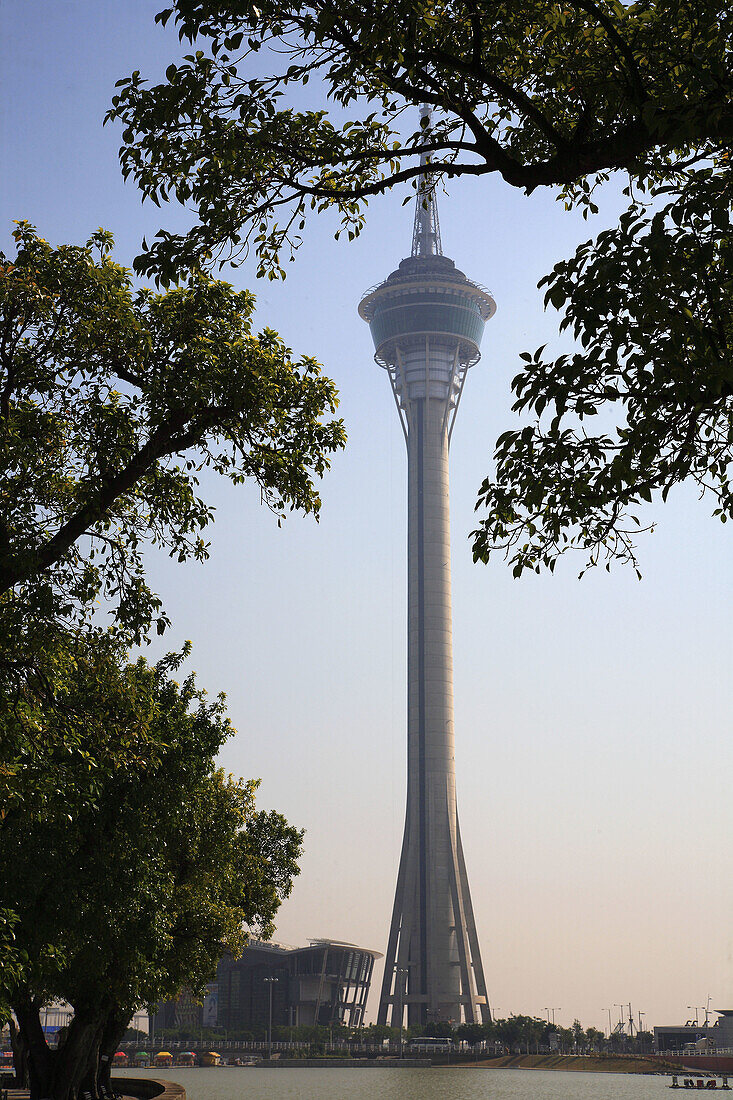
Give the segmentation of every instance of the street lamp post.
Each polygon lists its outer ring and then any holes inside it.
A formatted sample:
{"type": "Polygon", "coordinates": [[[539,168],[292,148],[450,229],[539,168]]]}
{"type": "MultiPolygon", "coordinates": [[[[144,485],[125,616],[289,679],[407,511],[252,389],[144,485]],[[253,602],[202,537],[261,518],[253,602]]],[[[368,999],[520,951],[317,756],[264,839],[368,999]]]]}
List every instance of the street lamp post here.
{"type": "Polygon", "coordinates": [[[268,1060],[271,1061],[272,1057],[272,1010],[273,988],[273,984],[279,980],[276,976],[263,977],[263,982],[268,983],[269,987],[269,1004],[268,1027],[268,1060]]]}
{"type": "Polygon", "coordinates": [[[610,1042],[612,1032],[611,1013],[611,1009],[610,1006],[607,1010],[608,1014],[608,1037],[610,1042]]]}
{"type": "Polygon", "coordinates": [[[623,1014],[625,1006],[618,1004],[614,1003],[614,1007],[618,1007],[620,1010],[620,1022],[622,1030],[624,1025],[624,1019],[623,1014]]]}

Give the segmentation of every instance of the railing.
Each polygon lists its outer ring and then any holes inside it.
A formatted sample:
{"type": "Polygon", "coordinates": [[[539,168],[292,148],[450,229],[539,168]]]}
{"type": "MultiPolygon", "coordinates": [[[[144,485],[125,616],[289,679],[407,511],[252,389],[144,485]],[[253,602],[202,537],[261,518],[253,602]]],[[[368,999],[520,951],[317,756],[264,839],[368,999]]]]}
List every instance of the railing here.
{"type": "MultiPolygon", "coordinates": [[[[171,1041],[163,1039],[157,1040],[152,1041],[125,1041],[119,1044],[118,1049],[134,1056],[134,1052],[145,1051],[152,1057],[162,1049],[172,1052],[189,1051],[196,1053],[214,1051],[218,1053],[240,1051],[255,1052],[269,1049],[268,1040],[252,1040],[214,1039],[205,1042],[197,1041],[171,1041]]],[[[316,1045],[329,1053],[399,1054],[400,1046],[398,1042],[382,1043],[377,1044],[343,1040],[327,1041],[272,1041],[273,1052],[309,1050],[316,1045]]],[[[406,1042],[402,1047],[405,1054],[410,1050],[406,1042]]]]}
{"type": "MultiPolygon", "coordinates": [[[[166,1049],[172,1053],[188,1050],[198,1053],[214,1050],[220,1053],[238,1051],[254,1052],[268,1050],[268,1040],[213,1039],[205,1041],[173,1041],[162,1038],[157,1040],[153,1037],[153,1041],[125,1041],[119,1044],[119,1049],[131,1054],[137,1051],[147,1051],[153,1058],[160,1049],[166,1049]]],[[[316,1046],[328,1053],[399,1054],[400,1044],[396,1040],[385,1043],[371,1043],[343,1040],[325,1041],[303,1040],[299,1041],[272,1041],[272,1051],[281,1053],[290,1051],[309,1050],[316,1046]]],[[[645,1051],[644,1054],[652,1054],[659,1057],[703,1056],[733,1056],[733,1047],[719,1047],[705,1051],[677,1050],[645,1051]]],[[[460,1049],[467,1053],[495,1054],[494,1043],[463,1044],[460,1049]]],[[[611,1053],[616,1058],[638,1058],[641,1052],[613,1052],[608,1050],[579,1053],[575,1056],[597,1057],[605,1053],[611,1053]]],[[[410,1049],[406,1041],[403,1045],[403,1051],[406,1055],[410,1049]]]]}
{"type": "Polygon", "coordinates": [[[716,1047],[703,1050],[681,1049],[658,1051],[653,1052],[662,1056],[696,1056],[733,1056],[733,1048],[729,1047],[716,1047]]]}

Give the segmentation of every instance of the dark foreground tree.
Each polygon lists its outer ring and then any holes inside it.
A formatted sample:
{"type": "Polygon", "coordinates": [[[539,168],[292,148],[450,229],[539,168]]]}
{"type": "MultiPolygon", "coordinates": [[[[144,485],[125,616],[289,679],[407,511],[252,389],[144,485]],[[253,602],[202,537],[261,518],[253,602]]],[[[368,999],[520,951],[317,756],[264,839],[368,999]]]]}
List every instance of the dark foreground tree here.
{"type": "MultiPolygon", "coordinates": [[[[27,961],[20,972],[1,971],[0,994],[13,1007],[20,1026],[20,1047],[27,1054],[32,1097],[68,1100],[86,1091],[95,1097],[106,1089],[110,1059],[135,1009],[178,994],[184,985],[200,996],[223,951],[239,952],[248,926],[264,936],[271,934],[274,914],[291,887],[303,836],[279,815],[255,810],[256,782],[237,781],[217,770],[213,760],[231,731],[221,700],[208,702],[189,677],[180,688],[169,676],[182,658],[168,659],[151,669],[142,661],[124,667],[130,674],[117,694],[107,691],[107,710],[97,712],[98,730],[90,729],[90,744],[101,742],[103,724],[110,747],[129,740],[129,730],[115,726],[115,711],[128,709],[132,681],[153,704],[136,767],[120,766],[88,756],[86,769],[79,754],[69,772],[78,795],[71,814],[61,798],[49,801],[43,813],[29,812],[21,803],[3,820],[0,850],[0,903],[16,912],[15,945],[27,961]],[[75,1014],[57,1051],[49,1050],[40,1025],[39,1008],[52,997],[69,1002],[75,1014]]],[[[54,711],[38,715],[39,734],[58,744],[54,711]]],[[[34,779],[21,770],[17,781],[21,790],[34,779]]]]}
{"type": "Polygon", "coordinates": [[[664,170],[675,160],[713,156],[733,138],[733,79],[730,57],[733,10],[721,0],[643,0],[625,5],[617,0],[445,0],[307,0],[176,0],[157,15],[160,22],[174,21],[182,37],[198,47],[181,62],[170,64],[164,83],[149,87],[139,72],[121,81],[108,117],[123,122],[122,168],[154,202],[173,197],[197,209],[201,222],[184,238],[162,233],[137,266],[170,282],[181,265],[228,253],[250,239],[256,242],[263,270],[278,272],[278,254],[294,245],[310,210],[336,207],[350,233],[359,232],[367,198],[419,175],[418,146],[430,152],[434,171],[452,176],[498,173],[507,183],[530,192],[540,186],[564,187],[567,201],[591,201],[587,177],[604,178],[611,170],[644,171],[650,162],[664,170]],[[417,112],[404,110],[425,102],[434,111],[428,141],[416,126],[417,112]],[[311,79],[321,90],[322,109],[302,110],[302,88],[311,79]]]}
{"type": "MultiPolygon", "coordinates": [[[[0,970],[0,1020],[10,1022],[18,1086],[27,1086],[28,1049],[10,1017],[11,993],[26,987],[37,970],[40,957],[53,960],[58,956],[62,937],[60,929],[50,930],[40,956],[28,943],[28,919],[20,921],[20,913],[31,896],[17,880],[19,874],[44,876],[48,881],[52,874],[47,861],[55,857],[51,846],[44,855],[30,854],[35,863],[26,867],[22,844],[27,838],[32,854],[32,838],[52,823],[71,836],[76,820],[98,806],[107,786],[116,773],[136,774],[142,766],[157,767],[161,742],[154,725],[157,711],[153,677],[143,664],[129,665],[121,659],[120,640],[100,631],[45,634],[43,647],[27,645],[22,652],[5,650],[3,660],[14,672],[14,683],[4,682],[0,698],[0,899],[3,960],[0,970]]],[[[67,890],[62,862],[62,877],[56,885],[61,895],[67,890]]]]}
{"type": "Polygon", "coordinates": [[[279,518],[290,508],[317,515],[321,504],[314,482],[328,467],[330,453],[344,445],[342,422],[328,418],[336,406],[336,390],[313,359],[295,360],[274,331],[252,332],[253,296],[201,275],[164,295],[133,289],[128,271],[110,259],[111,235],[99,231],[85,247],[52,247],[23,222],[15,234],[19,250],[13,259],[0,255],[0,649],[0,675],[12,684],[26,657],[44,644],[47,631],[85,621],[99,596],[112,608],[117,628],[130,640],[139,640],[154,622],[160,632],[168,620],[145,582],[141,554],[144,544],[163,546],[178,561],[208,556],[202,532],[213,516],[210,506],[198,494],[198,471],[207,467],[238,483],[251,478],[279,518]]]}
{"type": "Polygon", "coordinates": [[[641,507],[688,479],[714,498],[714,513],[724,522],[733,515],[733,493],[730,480],[733,457],[733,240],[729,215],[733,196],[733,173],[706,169],[694,173],[663,208],[651,213],[634,203],[617,226],[582,246],[569,261],[558,264],[546,280],[546,301],[564,312],[562,323],[580,342],[580,351],[547,362],[543,348],[523,356],[526,365],[514,381],[515,411],[533,414],[533,422],[505,433],[497,443],[495,476],[482,485],[478,507],[487,509],[474,536],[474,557],[485,561],[496,551],[507,555],[517,577],[526,569],[554,568],[559,557],[571,549],[583,552],[587,566],[619,559],[636,565],[634,535],[647,521],[641,507]]]}

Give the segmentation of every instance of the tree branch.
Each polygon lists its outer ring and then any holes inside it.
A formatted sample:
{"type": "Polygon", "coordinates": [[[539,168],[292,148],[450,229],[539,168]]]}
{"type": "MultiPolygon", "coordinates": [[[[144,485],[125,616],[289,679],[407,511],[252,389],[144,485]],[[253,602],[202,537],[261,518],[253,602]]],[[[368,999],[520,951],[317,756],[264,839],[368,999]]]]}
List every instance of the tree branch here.
{"type": "Polygon", "coordinates": [[[631,48],[619,33],[612,21],[604,11],[592,0],[568,0],[571,6],[582,11],[596,19],[606,32],[610,40],[626,63],[626,67],[635,96],[635,100],[638,106],[647,101],[648,95],[631,48]]]}
{"type": "Polygon", "coordinates": [[[119,496],[128,491],[144,476],[156,460],[170,453],[170,440],[184,425],[188,417],[184,410],[179,410],[153,432],[149,440],[117,475],[107,481],[97,494],[68,519],[48,542],[27,558],[24,566],[12,562],[0,569],[0,593],[8,591],[11,587],[54,565],[91,526],[107,513],[119,496]]]}

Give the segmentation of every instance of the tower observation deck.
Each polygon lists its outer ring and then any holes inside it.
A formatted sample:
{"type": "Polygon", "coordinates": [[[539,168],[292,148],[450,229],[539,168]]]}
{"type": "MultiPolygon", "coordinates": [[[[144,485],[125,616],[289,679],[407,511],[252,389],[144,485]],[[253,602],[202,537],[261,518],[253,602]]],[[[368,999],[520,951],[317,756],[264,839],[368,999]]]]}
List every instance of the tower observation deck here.
{"type": "Polygon", "coordinates": [[[375,358],[388,374],[407,446],[408,460],[408,771],[406,821],[377,1022],[402,1026],[406,1012],[408,1026],[439,1020],[482,1022],[491,1019],[458,821],[455,784],[448,462],[450,441],[468,370],[479,360],[484,325],[497,308],[489,292],[467,278],[442,251],[434,187],[430,180],[427,157],[423,154],[424,173],[419,178],[412,252],[386,280],[366,293],[359,306],[360,316],[369,323],[376,350],[375,358]]]}

